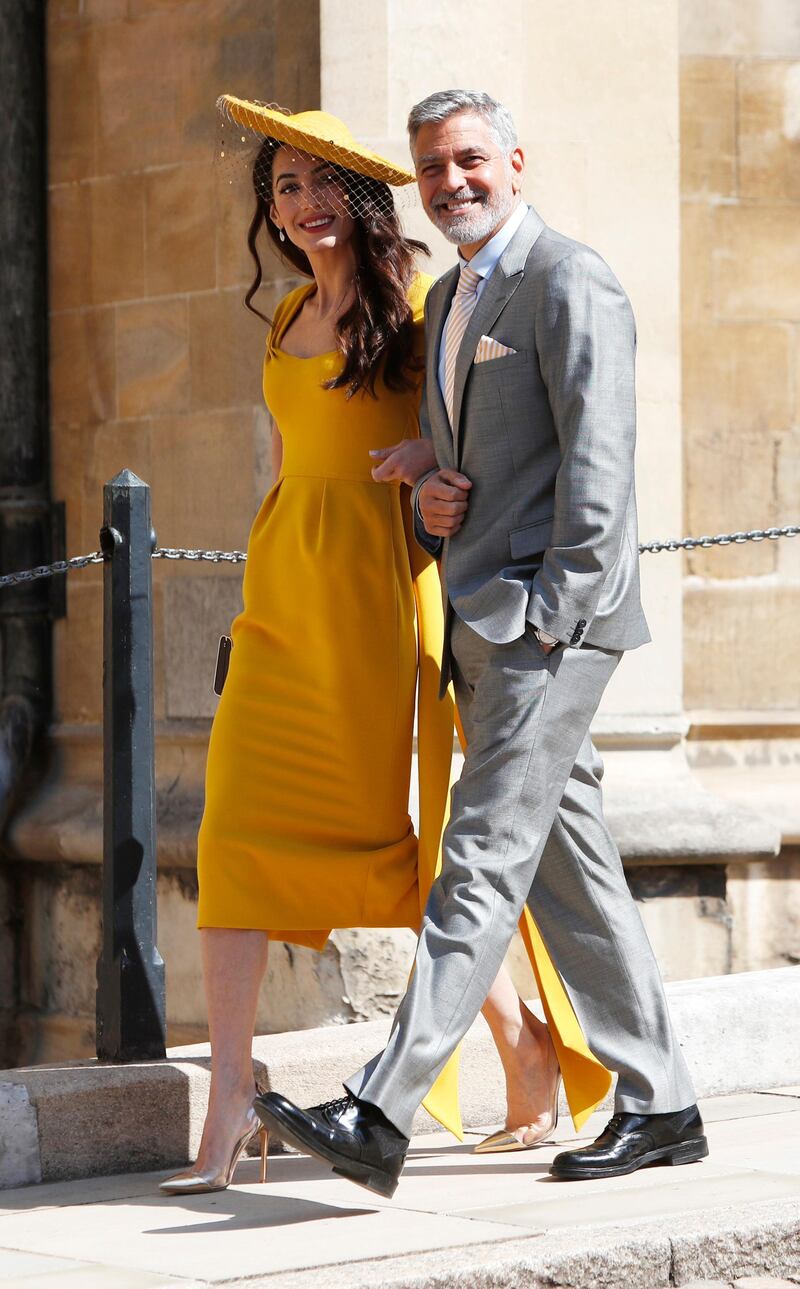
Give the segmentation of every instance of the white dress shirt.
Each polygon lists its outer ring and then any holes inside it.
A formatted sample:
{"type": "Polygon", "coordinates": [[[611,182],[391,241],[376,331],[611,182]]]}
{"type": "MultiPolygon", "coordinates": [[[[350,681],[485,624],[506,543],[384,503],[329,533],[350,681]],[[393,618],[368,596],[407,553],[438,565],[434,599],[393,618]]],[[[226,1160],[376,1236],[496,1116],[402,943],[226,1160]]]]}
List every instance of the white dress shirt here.
{"type": "MultiPolygon", "coordinates": [[[[512,212],[506,222],[468,262],[459,252],[459,259],[462,264],[468,264],[481,278],[476,293],[478,301],[487,281],[513,237],[528,213],[528,205],[520,199],[518,206],[512,212]]],[[[445,391],[445,361],[447,326],[446,322],[441,335],[438,366],[438,382],[443,395],[445,391]]]]}

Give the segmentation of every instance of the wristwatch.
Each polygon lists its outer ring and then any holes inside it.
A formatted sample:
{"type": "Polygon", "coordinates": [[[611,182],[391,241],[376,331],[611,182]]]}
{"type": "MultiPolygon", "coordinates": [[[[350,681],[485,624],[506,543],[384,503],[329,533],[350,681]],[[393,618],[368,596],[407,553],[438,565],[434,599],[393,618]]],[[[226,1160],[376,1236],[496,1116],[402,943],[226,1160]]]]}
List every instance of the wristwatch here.
{"type": "Polygon", "coordinates": [[[535,627],[534,632],[539,643],[545,646],[553,646],[559,643],[559,638],[548,633],[541,628],[535,627]]]}

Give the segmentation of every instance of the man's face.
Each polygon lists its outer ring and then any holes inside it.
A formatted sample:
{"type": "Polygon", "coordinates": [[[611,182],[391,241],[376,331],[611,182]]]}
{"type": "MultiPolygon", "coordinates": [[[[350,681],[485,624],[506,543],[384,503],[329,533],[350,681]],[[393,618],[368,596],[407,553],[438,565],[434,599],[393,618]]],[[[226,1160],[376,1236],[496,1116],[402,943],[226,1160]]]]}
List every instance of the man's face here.
{"type": "Polygon", "coordinates": [[[468,249],[477,250],[506,219],[517,202],[524,165],[522,154],[518,148],[509,155],[504,155],[494,133],[486,120],[473,111],[457,112],[442,123],[427,123],[420,128],[414,143],[414,159],[421,198],[428,216],[450,241],[468,249]]]}

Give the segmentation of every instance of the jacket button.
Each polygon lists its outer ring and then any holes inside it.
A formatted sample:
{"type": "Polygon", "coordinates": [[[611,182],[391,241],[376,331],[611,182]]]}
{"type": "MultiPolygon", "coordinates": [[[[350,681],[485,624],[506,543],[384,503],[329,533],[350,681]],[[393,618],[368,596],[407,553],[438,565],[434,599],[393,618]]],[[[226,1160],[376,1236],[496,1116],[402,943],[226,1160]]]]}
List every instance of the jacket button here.
{"type": "Polygon", "coordinates": [[[579,618],[577,626],[584,629],[587,624],[585,619],[580,619],[579,618]]]}

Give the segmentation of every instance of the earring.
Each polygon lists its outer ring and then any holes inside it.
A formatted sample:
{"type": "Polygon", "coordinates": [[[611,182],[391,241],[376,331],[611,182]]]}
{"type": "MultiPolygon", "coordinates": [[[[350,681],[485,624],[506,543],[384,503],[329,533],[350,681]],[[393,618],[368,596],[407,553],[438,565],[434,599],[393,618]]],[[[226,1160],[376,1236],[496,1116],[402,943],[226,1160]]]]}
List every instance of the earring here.
{"type": "Polygon", "coordinates": [[[285,241],[285,233],[282,227],[279,230],[279,239],[283,244],[285,241]]]}

